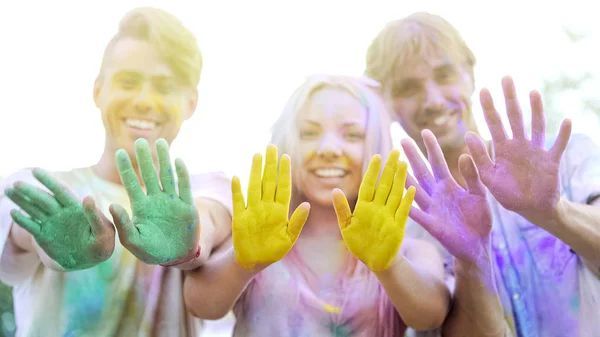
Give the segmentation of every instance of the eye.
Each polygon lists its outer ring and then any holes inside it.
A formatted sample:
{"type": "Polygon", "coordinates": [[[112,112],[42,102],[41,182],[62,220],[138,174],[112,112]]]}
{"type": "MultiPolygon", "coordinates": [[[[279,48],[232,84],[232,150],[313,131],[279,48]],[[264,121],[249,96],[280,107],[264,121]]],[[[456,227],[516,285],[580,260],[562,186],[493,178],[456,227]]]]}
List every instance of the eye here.
{"type": "Polygon", "coordinates": [[[453,69],[443,69],[443,70],[436,72],[435,79],[436,77],[436,82],[440,83],[441,84],[447,84],[452,83],[456,80],[457,74],[455,70],[453,69]]]}
{"type": "Polygon", "coordinates": [[[420,82],[414,81],[404,81],[392,87],[392,97],[408,97],[413,96],[421,92],[422,86],[420,82]]]}
{"type": "Polygon", "coordinates": [[[138,87],[140,81],[134,78],[122,78],[118,80],[118,83],[121,88],[127,90],[136,89],[134,88],[138,87]]]}
{"type": "Polygon", "coordinates": [[[305,130],[300,130],[300,138],[303,139],[313,139],[319,136],[319,132],[316,130],[307,129],[305,130]]]}
{"type": "Polygon", "coordinates": [[[158,81],[154,83],[154,84],[156,91],[161,94],[168,94],[174,91],[175,87],[175,84],[171,81],[158,81]]]}
{"type": "Polygon", "coordinates": [[[365,136],[365,134],[364,132],[356,131],[349,131],[345,134],[345,138],[350,140],[353,141],[359,141],[364,140],[365,136]]]}

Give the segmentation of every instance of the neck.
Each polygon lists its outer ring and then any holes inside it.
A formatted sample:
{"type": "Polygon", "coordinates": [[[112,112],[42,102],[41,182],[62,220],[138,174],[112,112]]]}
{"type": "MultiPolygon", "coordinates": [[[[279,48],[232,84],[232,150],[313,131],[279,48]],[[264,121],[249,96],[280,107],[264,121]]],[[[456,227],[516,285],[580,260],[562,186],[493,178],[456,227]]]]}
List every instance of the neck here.
{"type": "Polygon", "coordinates": [[[321,205],[316,203],[311,205],[311,208],[309,216],[302,231],[303,236],[308,237],[329,237],[339,239],[341,236],[337,219],[333,205],[321,205]]]}
{"type": "Polygon", "coordinates": [[[105,143],[105,148],[103,153],[100,159],[96,164],[92,166],[92,169],[97,176],[104,180],[117,184],[121,185],[122,184],[117,168],[115,158],[115,154],[116,150],[111,149],[109,145],[105,143]]]}

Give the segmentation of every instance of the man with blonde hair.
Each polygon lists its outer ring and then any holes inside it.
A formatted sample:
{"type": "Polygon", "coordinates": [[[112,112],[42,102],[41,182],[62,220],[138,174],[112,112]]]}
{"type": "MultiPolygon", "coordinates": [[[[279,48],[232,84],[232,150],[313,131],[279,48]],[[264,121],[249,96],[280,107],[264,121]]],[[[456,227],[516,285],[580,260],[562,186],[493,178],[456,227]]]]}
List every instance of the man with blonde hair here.
{"type": "Polygon", "coordinates": [[[485,144],[478,135],[472,114],[470,98],[474,89],[474,56],[456,29],[441,17],[425,13],[417,13],[388,24],[373,41],[367,52],[366,75],[380,82],[382,91],[393,116],[427,156],[431,166],[431,171],[419,157],[415,144],[405,139],[402,143],[415,175],[419,192],[415,199],[420,207],[411,209],[411,217],[430,233],[454,258],[454,268],[449,268],[455,279],[454,304],[441,332],[445,336],[503,336],[509,334],[531,337],[600,336],[600,322],[594,319],[600,309],[600,208],[600,150],[584,136],[570,136],[571,124],[569,120],[564,121],[555,142],[546,151],[544,115],[540,93],[532,91],[530,95],[532,118],[531,137],[526,136],[521,110],[511,77],[504,78],[502,83],[512,138],[507,135],[488,90],[482,90],[480,96],[485,118],[493,139],[485,144]],[[482,180],[465,180],[462,173],[476,168],[482,180]]]}
{"type": "Polygon", "coordinates": [[[177,160],[173,171],[168,153],[169,144],[175,139],[183,122],[194,113],[197,100],[197,87],[202,66],[202,58],[194,37],[174,16],[159,9],[139,8],[130,12],[122,19],[118,33],[107,46],[93,91],[95,104],[99,108],[105,129],[105,148],[96,165],[52,174],[40,169],[20,171],[2,182],[7,198],[0,198],[0,279],[14,287],[14,296],[17,336],[198,336],[201,322],[186,313],[182,292],[184,271],[198,268],[229,235],[231,225],[229,180],[219,174],[189,176],[182,161],[177,160]],[[136,168],[140,170],[142,183],[137,180],[136,168]],[[156,144],[156,155],[150,149],[150,144],[156,144]],[[155,165],[160,167],[160,175],[155,171],[155,165]]]}

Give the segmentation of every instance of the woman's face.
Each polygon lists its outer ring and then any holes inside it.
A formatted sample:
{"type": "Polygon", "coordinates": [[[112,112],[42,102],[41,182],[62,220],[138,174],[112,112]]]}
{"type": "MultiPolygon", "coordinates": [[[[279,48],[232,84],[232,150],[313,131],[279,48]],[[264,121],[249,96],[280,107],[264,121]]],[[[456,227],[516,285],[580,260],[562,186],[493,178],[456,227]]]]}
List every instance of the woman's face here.
{"type": "Polygon", "coordinates": [[[362,176],[362,168],[365,143],[367,112],[357,99],[349,93],[342,89],[330,88],[324,88],[313,93],[308,101],[298,115],[298,149],[300,156],[294,156],[301,159],[300,165],[294,165],[294,183],[308,201],[312,204],[326,206],[332,205],[331,193],[334,188],[342,188],[351,204],[356,200],[362,176]]]}

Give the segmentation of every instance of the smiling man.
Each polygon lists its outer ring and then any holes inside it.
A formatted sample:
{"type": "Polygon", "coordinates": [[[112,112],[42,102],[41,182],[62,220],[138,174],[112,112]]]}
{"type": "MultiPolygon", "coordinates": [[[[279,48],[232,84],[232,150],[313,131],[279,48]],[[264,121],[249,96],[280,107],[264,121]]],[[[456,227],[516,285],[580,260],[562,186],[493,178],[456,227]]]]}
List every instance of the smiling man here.
{"type": "Polygon", "coordinates": [[[201,322],[186,313],[182,295],[183,272],[200,266],[229,235],[231,225],[229,181],[221,175],[208,174],[189,177],[182,161],[176,161],[174,171],[168,155],[168,146],[176,137],[182,124],[195,111],[202,59],[194,37],[175,17],[159,9],[141,8],[129,12],[121,22],[118,33],[107,46],[93,92],[94,101],[100,111],[106,134],[104,150],[97,165],[51,174],[41,169],[23,170],[3,181],[7,198],[0,198],[0,279],[14,287],[14,302],[18,336],[197,336],[201,322]],[[141,184],[135,173],[141,171],[141,184]],[[161,167],[159,176],[154,166],[161,167]],[[156,153],[150,150],[156,144],[156,153]]]}
{"type": "Polygon", "coordinates": [[[600,336],[600,323],[597,319],[600,305],[600,149],[583,135],[570,136],[571,122],[565,119],[554,142],[545,142],[545,118],[540,93],[532,91],[529,98],[532,125],[530,133],[525,129],[522,109],[511,77],[503,78],[502,85],[511,134],[505,129],[488,90],[481,90],[480,99],[492,140],[485,144],[478,136],[471,110],[470,98],[473,92],[475,57],[456,29],[441,17],[426,13],[415,13],[405,18],[391,22],[374,39],[367,53],[366,75],[380,82],[382,91],[395,118],[415,142],[404,140],[403,147],[414,171],[418,193],[415,199],[420,207],[411,209],[411,217],[420,224],[454,256],[455,267],[450,271],[457,278],[453,306],[443,326],[443,336],[504,336],[511,333],[522,337],[600,336]],[[482,181],[465,179],[463,174],[476,168],[482,181]],[[427,155],[431,170],[419,159],[417,147],[427,155]]]}

